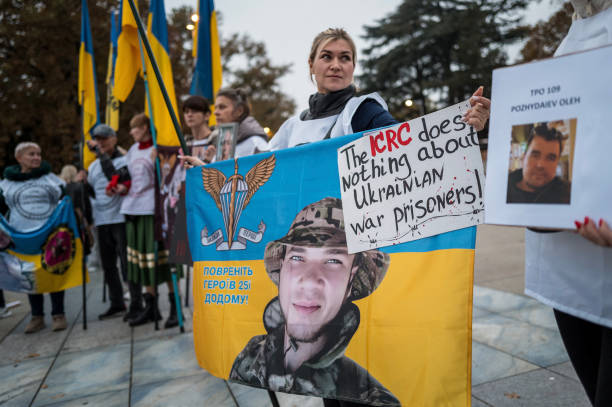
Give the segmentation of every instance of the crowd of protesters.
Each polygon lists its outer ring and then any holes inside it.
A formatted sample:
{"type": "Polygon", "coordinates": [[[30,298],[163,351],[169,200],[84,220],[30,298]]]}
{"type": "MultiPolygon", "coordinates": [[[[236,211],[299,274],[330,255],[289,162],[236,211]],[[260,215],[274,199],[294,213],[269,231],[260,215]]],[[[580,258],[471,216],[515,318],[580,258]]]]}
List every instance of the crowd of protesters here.
{"type": "MultiPolygon", "coordinates": [[[[15,204],[28,206],[28,202],[18,202],[14,192],[19,186],[35,180],[46,184],[51,193],[36,198],[50,200],[49,205],[53,208],[64,194],[90,197],[86,202],[79,202],[81,222],[95,226],[100,257],[110,300],[110,308],[98,317],[103,319],[121,315],[132,327],[160,320],[156,286],[167,283],[171,310],[165,324],[166,329],[178,325],[167,250],[159,240],[155,216],[156,172],[156,150],[153,145],[150,122],[146,115],[138,114],[130,121],[130,134],[135,142],[125,155],[117,147],[116,132],[107,125],[98,125],[93,131],[93,141],[88,144],[97,156],[86,176],[67,169],[63,180],[51,173],[49,164],[42,160],[41,148],[33,142],[20,143],[15,150],[16,165],[7,168],[0,182],[2,213],[10,210],[10,224],[23,232],[40,226],[47,219],[29,219],[12,210],[15,204]],[[130,307],[125,307],[122,280],[129,287],[130,307]]],[[[238,157],[286,148],[390,125],[397,123],[388,111],[385,101],[376,93],[357,96],[353,78],[357,57],[355,43],[343,29],[328,29],[316,35],[308,56],[308,66],[318,92],[310,96],[308,109],[286,121],[269,142],[262,127],[251,115],[247,93],[240,89],[221,89],[215,97],[214,114],[218,124],[236,123],[237,135],[233,141],[233,156],[238,157]]],[[[561,303],[555,314],[564,342],[578,375],[594,405],[612,405],[612,390],[607,384],[612,377],[612,328],[583,319],[561,303]]],[[[216,150],[223,147],[219,132],[208,125],[212,110],[208,101],[200,96],[190,96],[183,103],[183,119],[191,134],[192,155],[181,157],[184,167],[204,165],[227,156],[216,150]]],[[[603,219],[599,223],[586,217],[583,222],[576,222],[578,233],[562,241],[565,250],[581,250],[571,242],[583,235],[583,244],[609,248],[612,243],[612,233],[603,219]]],[[[483,88],[479,86],[470,99],[471,108],[462,119],[480,132],[489,118],[490,100],[483,96],[483,88]]],[[[24,332],[31,333],[44,329],[43,294],[28,295],[32,311],[32,317],[24,332]]],[[[66,329],[63,291],[50,294],[52,304],[53,330],[66,329]]],[[[582,49],[579,43],[592,44],[588,38],[571,38],[567,40],[560,54],[582,49]]],[[[325,400],[325,406],[352,404],[335,400],[325,400]]],[[[591,15],[582,15],[578,6],[576,20],[590,19],[591,15]]],[[[602,291],[593,286],[594,301],[602,300],[594,294],[602,291]]],[[[546,233],[537,239],[551,239],[552,233],[546,233]]],[[[600,276],[603,280],[610,281],[608,269],[608,276],[600,276]]],[[[598,27],[591,27],[596,36],[598,27]]]]}

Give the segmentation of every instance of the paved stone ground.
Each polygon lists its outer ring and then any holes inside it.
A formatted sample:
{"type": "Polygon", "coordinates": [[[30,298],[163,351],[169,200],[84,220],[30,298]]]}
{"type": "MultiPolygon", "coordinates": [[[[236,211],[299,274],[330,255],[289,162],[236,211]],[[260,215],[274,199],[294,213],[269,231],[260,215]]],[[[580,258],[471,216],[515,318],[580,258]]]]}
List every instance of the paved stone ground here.
{"type": "MultiPolygon", "coordinates": [[[[13,316],[0,321],[0,406],[229,406],[271,406],[266,391],[225,382],[210,375],[198,367],[193,352],[190,310],[186,310],[186,333],[181,334],[178,329],[154,331],[152,324],[131,329],[118,318],[99,322],[96,316],[108,306],[101,303],[101,272],[93,272],[88,287],[88,330],[83,330],[80,308],[81,290],[75,289],[66,292],[66,308],[69,327],[66,331],[55,333],[48,328],[38,334],[24,335],[23,330],[29,319],[27,297],[8,293],[7,300],[22,300],[22,305],[14,309],[13,316]]],[[[506,228],[487,225],[479,227],[476,256],[473,323],[472,406],[534,406],[589,406],[586,396],[574,373],[556,328],[551,309],[523,295],[523,230],[518,228],[506,228]]],[[[281,406],[322,407],[320,399],[282,394],[278,395],[281,406]]],[[[167,297],[162,288],[160,304],[163,315],[167,315],[167,297]]]]}

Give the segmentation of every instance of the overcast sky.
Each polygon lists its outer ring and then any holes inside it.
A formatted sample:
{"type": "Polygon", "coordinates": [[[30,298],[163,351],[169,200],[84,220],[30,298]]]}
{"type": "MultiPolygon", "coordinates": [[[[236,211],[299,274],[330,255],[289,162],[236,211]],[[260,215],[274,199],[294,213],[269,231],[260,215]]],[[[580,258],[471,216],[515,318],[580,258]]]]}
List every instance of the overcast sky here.
{"type": "MultiPolygon", "coordinates": [[[[255,40],[265,42],[269,56],[275,64],[292,63],[292,72],[281,79],[282,91],[293,97],[297,104],[299,112],[307,107],[308,96],[317,90],[308,78],[307,57],[314,35],[329,27],[343,27],[350,33],[356,43],[358,58],[356,75],[360,73],[359,60],[362,50],[369,44],[362,38],[364,25],[371,25],[397,8],[401,0],[358,1],[352,0],[310,0],[306,1],[288,0],[262,0],[256,1],[234,0],[215,0],[215,6],[222,14],[223,21],[219,28],[222,35],[228,35],[235,32],[246,33],[255,40]]],[[[552,12],[558,9],[561,0],[534,0],[527,11],[524,22],[531,24],[539,20],[548,18],[552,12]]],[[[189,5],[197,10],[197,0],[164,0],[167,13],[172,9],[184,5],[189,5]]],[[[509,51],[515,55],[520,47],[515,47],[509,51]]]]}

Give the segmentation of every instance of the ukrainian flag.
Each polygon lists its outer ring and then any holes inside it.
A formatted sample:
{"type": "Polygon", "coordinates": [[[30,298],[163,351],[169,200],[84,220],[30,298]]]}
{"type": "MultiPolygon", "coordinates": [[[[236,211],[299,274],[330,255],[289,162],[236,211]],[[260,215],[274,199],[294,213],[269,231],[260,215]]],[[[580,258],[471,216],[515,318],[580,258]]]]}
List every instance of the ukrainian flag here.
{"type": "MultiPolygon", "coordinates": [[[[271,339],[269,327],[281,322],[275,298],[280,291],[270,274],[274,252],[266,250],[267,245],[286,236],[295,217],[304,207],[327,198],[341,198],[338,171],[338,149],[364,134],[340,137],[283,150],[240,158],[235,161],[227,160],[188,170],[186,177],[186,200],[188,238],[194,265],[194,305],[193,326],[195,353],[200,366],[219,378],[228,379],[233,366],[248,366],[252,370],[231,379],[253,386],[267,386],[246,377],[265,376],[268,387],[275,388],[294,380],[295,393],[358,400],[370,404],[377,402],[375,381],[351,381],[353,376],[333,383],[333,370],[324,370],[341,354],[364,369],[405,406],[469,406],[471,387],[471,324],[474,254],[476,227],[470,227],[406,243],[385,247],[378,250],[389,256],[389,268],[377,289],[367,296],[351,302],[359,309],[360,321],[352,338],[339,337],[332,341],[332,332],[341,331],[340,324],[351,320],[335,318],[336,330],[328,330],[328,343],[337,343],[337,350],[324,353],[330,358],[316,360],[297,371],[309,372],[311,368],[323,372],[311,383],[299,384],[300,377],[279,374],[285,365],[276,357],[284,352],[271,339]],[[265,364],[260,356],[271,357],[265,364]]],[[[312,232],[302,234],[303,239],[326,239],[326,232],[319,231],[321,237],[312,232]]],[[[340,224],[333,211],[328,213],[330,224],[340,224]]],[[[300,224],[306,228],[310,221],[305,217],[300,224]]],[[[346,295],[346,287],[341,287],[340,295],[346,295]]]]}
{"type": "MultiPolygon", "coordinates": [[[[163,81],[175,115],[178,110],[177,108],[171,63],[169,55],[168,38],[166,17],[163,0],[152,0],[150,4],[150,9],[148,17],[147,34],[154,58],[157,62],[160,72],[163,81]]],[[[153,117],[152,120],[157,132],[157,144],[164,146],[179,146],[179,140],[161,90],[160,84],[157,82],[150,59],[147,54],[146,60],[148,77],[149,79],[148,84],[153,117]]],[[[149,112],[147,105],[147,101],[145,98],[145,112],[149,112]]]]}
{"type": "MultiPolygon", "coordinates": [[[[43,293],[56,292],[83,284],[82,264],[83,256],[83,247],[71,199],[66,196],[55,209],[45,224],[38,229],[30,232],[22,232],[12,227],[4,217],[0,215],[0,232],[3,236],[3,241],[9,241],[9,245],[4,250],[0,250],[0,289],[30,293],[43,293]]],[[[87,273],[85,279],[89,280],[87,273]]]]}
{"type": "MultiPolygon", "coordinates": [[[[136,22],[128,1],[121,0],[120,9],[120,24],[117,45],[117,57],[114,74],[115,83],[113,89],[113,96],[117,99],[122,102],[128,97],[134,85],[137,76],[141,68],[141,61],[137,27],[136,22]]],[[[134,0],[137,9],[138,7],[137,0],[134,0]]]]}
{"type": "MultiPolygon", "coordinates": [[[[96,84],[95,65],[88,9],[86,0],[82,0],[81,33],[79,60],[78,97],[79,103],[82,107],[82,111],[83,133],[86,141],[91,139],[90,130],[99,122],[98,103],[98,96],[96,84]]],[[[83,148],[83,167],[87,169],[89,165],[95,158],[95,156],[89,149],[83,148]]]]}
{"type": "MultiPolygon", "coordinates": [[[[196,62],[191,82],[190,94],[203,96],[210,101],[214,101],[214,96],[221,86],[222,80],[221,53],[220,55],[219,37],[217,29],[217,19],[214,7],[214,0],[199,0],[198,7],[198,20],[194,46],[196,50],[196,62]]],[[[214,124],[214,115],[211,115],[211,123],[214,124]]]]}
{"type": "Polygon", "coordinates": [[[110,34],[110,41],[108,62],[106,83],[107,85],[107,99],[105,119],[105,123],[115,130],[118,130],[119,124],[119,102],[113,95],[113,88],[115,80],[115,68],[117,57],[117,42],[119,33],[118,20],[117,22],[118,12],[112,12],[110,17],[111,21],[110,34]]]}

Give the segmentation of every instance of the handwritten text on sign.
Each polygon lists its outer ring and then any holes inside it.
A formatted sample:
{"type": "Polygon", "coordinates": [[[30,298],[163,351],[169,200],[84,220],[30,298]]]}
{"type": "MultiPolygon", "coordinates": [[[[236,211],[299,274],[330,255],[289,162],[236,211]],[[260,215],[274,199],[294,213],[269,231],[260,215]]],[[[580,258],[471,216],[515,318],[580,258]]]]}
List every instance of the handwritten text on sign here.
{"type": "Polygon", "coordinates": [[[351,253],[402,243],[477,224],[483,221],[483,197],[484,175],[476,131],[461,119],[471,105],[466,101],[450,107],[392,127],[367,133],[361,138],[340,148],[338,152],[338,164],[344,216],[348,247],[351,253]]]}

